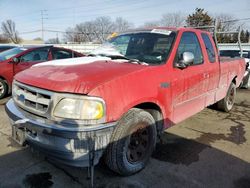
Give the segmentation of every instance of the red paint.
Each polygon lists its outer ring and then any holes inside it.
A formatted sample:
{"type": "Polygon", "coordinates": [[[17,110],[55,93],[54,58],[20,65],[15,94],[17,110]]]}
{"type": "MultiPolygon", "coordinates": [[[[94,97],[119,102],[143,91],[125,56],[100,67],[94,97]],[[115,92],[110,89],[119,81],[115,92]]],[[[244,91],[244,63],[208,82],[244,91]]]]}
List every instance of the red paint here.
{"type": "Polygon", "coordinates": [[[150,102],[159,106],[162,112],[166,127],[170,126],[168,122],[177,123],[204,109],[207,106],[216,102],[225,96],[229,86],[236,76],[236,85],[239,86],[245,71],[245,64],[244,59],[229,59],[224,62],[220,62],[216,52],[216,60],[213,64],[209,62],[207,53],[201,37],[201,33],[206,31],[184,28],[178,29],[176,39],[170,56],[165,64],[157,66],[148,66],[125,63],[119,63],[111,61],[103,62],[100,61],[89,64],[56,67],[50,66],[35,67],[27,70],[16,76],[16,79],[20,82],[37,87],[57,92],[73,93],[99,97],[103,98],[106,104],[107,114],[107,122],[116,121],[131,108],[139,104],[150,102]],[[200,65],[192,66],[182,70],[174,67],[174,60],[181,36],[184,31],[190,31],[196,33],[202,48],[204,59],[204,63],[200,65]],[[161,83],[168,83],[170,87],[161,87],[161,83]]]}
{"type": "MultiPolygon", "coordinates": [[[[20,72],[29,68],[35,64],[40,63],[44,62],[43,61],[31,62],[27,62],[13,63],[13,58],[18,58],[42,47],[31,47],[33,48],[28,48],[28,49],[22,52],[11,58],[4,61],[0,62],[1,67],[0,70],[0,78],[1,78],[7,81],[8,85],[11,86],[11,84],[15,75],[20,72]]],[[[80,53],[69,49],[61,48],[50,46],[48,46],[49,49],[47,61],[53,60],[52,54],[52,50],[54,49],[58,49],[66,51],[72,53],[72,52],[78,57],[80,57],[84,55],[80,53]]]]}

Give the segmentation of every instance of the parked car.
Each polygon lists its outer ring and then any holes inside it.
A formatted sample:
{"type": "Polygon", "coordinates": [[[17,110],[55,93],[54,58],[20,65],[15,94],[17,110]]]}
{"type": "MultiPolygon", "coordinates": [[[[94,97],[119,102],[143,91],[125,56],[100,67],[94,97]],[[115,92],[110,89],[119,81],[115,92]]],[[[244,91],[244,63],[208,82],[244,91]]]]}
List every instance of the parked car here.
{"type": "Polygon", "coordinates": [[[70,50],[71,49],[60,48],[52,46],[44,46],[36,47],[32,46],[34,47],[16,47],[1,53],[0,54],[0,99],[4,98],[7,94],[11,92],[11,86],[14,75],[21,71],[22,71],[30,67],[35,64],[47,61],[58,59],[70,58],[75,57],[79,57],[83,56],[83,54],[70,50]]]}
{"type": "Polygon", "coordinates": [[[0,45],[0,52],[2,52],[16,47],[17,46],[7,45],[0,45]]]}
{"type": "Polygon", "coordinates": [[[130,175],[143,169],[155,147],[157,137],[163,130],[176,124],[199,112],[206,107],[216,103],[219,109],[227,112],[231,110],[235,101],[236,89],[241,83],[245,69],[244,59],[220,59],[217,53],[216,46],[209,32],[188,28],[155,28],[153,29],[137,30],[125,33],[112,38],[106,43],[87,57],[81,58],[47,62],[36,65],[16,75],[13,85],[13,97],[6,105],[6,111],[10,119],[14,139],[20,144],[28,144],[54,160],[74,166],[84,167],[96,164],[103,155],[108,167],[121,175],[130,175]]]}
{"type": "MultiPolygon", "coordinates": [[[[243,50],[242,57],[246,58],[245,59],[246,65],[246,69],[243,80],[242,79],[241,87],[246,89],[250,88],[250,61],[249,63],[250,59],[250,51],[246,50],[243,50]]],[[[241,52],[238,50],[220,50],[220,56],[228,57],[232,58],[236,58],[240,57],[241,52]]]]}

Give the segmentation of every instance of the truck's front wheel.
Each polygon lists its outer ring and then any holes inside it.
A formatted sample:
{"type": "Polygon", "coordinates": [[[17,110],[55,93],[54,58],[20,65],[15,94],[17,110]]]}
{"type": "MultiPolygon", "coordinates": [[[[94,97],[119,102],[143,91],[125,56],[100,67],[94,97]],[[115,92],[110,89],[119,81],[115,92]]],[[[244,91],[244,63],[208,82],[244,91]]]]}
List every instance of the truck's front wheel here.
{"type": "Polygon", "coordinates": [[[143,110],[134,108],[122,117],[114,131],[112,136],[111,141],[107,149],[105,159],[106,159],[106,163],[110,169],[122,175],[130,175],[135,173],[143,169],[148,161],[154,149],[156,142],[156,130],[155,121],[151,114],[143,110]]]}
{"type": "Polygon", "coordinates": [[[227,93],[226,97],[221,100],[217,103],[218,109],[223,110],[221,111],[229,112],[232,108],[234,104],[236,95],[236,85],[232,82],[227,92],[227,93]]]}

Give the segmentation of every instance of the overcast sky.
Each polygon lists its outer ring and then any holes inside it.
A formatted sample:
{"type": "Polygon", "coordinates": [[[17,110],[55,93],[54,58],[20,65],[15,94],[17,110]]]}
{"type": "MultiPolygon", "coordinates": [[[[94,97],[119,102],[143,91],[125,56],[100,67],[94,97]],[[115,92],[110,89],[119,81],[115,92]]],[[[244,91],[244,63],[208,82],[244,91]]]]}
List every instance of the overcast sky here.
{"type": "MultiPolygon", "coordinates": [[[[87,0],[10,0],[0,0],[0,22],[4,21],[7,19],[11,19],[15,21],[17,28],[20,33],[31,31],[40,30],[41,28],[41,10],[46,10],[44,25],[45,29],[61,30],[63,31],[68,27],[72,27],[76,24],[82,22],[92,20],[100,16],[110,16],[113,20],[117,17],[122,17],[132,23],[136,26],[140,26],[147,22],[159,20],[164,13],[180,12],[186,15],[193,13],[196,7],[203,8],[211,15],[223,13],[227,13],[237,18],[246,18],[250,17],[250,0],[177,0],[179,1],[171,0],[87,0]]],[[[27,39],[32,39],[36,37],[41,37],[41,32],[37,32],[30,34],[22,34],[21,37],[27,39]]],[[[56,33],[45,33],[45,39],[56,37],[56,33]]],[[[245,24],[247,28],[249,28],[250,22],[249,20],[245,24]]]]}

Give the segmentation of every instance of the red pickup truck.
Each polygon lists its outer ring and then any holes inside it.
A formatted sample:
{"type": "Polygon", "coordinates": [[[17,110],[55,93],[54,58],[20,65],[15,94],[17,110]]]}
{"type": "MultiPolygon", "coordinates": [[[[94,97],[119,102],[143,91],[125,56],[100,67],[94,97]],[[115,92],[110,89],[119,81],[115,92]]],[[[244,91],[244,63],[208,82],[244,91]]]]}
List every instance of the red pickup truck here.
{"type": "Polygon", "coordinates": [[[55,46],[29,46],[27,47],[16,47],[0,53],[0,99],[4,98],[8,93],[11,93],[11,85],[15,74],[28,68],[34,65],[42,62],[47,61],[58,59],[70,58],[75,57],[81,57],[84,55],[82,54],[77,52],[69,49],[54,47],[55,46]]]}
{"type": "Polygon", "coordinates": [[[13,87],[13,98],[6,105],[6,110],[11,122],[14,139],[21,144],[26,143],[47,155],[52,159],[68,164],[82,167],[90,165],[90,157],[95,165],[99,160],[103,156],[109,168],[122,175],[129,175],[137,172],[144,168],[155,146],[158,136],[165,129],[199,112],[206,107],[216,103],[219,109],[229,111],[233,106],[237,88],[241,82],[245,69],[244,59],[222,59],[218,57],[218,51],[209,32],[188,28],[155,28],[153,29],[136,30],[119,35],[111,39],[101,47],[85,57],[55,62],[48,62],[37,65],[16,75],[13,87]]]}

